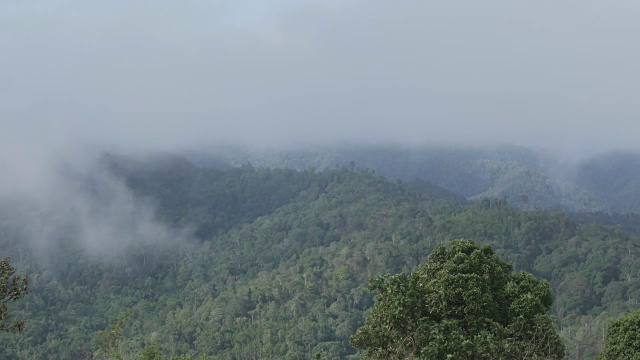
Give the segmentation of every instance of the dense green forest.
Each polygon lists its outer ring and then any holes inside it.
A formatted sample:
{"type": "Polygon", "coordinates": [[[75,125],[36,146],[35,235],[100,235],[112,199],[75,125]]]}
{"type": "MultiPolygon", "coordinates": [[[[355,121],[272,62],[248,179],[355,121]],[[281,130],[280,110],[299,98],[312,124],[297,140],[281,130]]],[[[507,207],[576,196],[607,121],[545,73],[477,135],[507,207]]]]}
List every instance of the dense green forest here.
{"type": "MultiPolygon", "coordinates": [[[[108,357],[115,353],[127,358],[171,358],[255,359],[268,358],[305,359],[317,356],[323,359],[359,358],[362,354],[348,343],[370,313],[376,297],[367,287],[370,280],[384,274],[410,273],[425,261],[435,247],[459,239],[469,239],[492,248],[509,265],[549,281],[554,301],[549,313],[557,318],[556,326],[566,347],[566,359],[590,359],[604,350],[603,333],[607,323],[639,307],[640,275],[639,238],[621,230],[622,224],[609,215],[609,226],[597,225],[598,215],[544,210],[535,203],[541,200],[529,186],[546,186],[544,176],[527,174],[537,161],[528,151],[516,152],[501,160],[484,161],[472,152],[452,152],[444,159],[407,157],[406,162],[397,162],[407,154],[379,152],[373,165],[356,156],[345,166],[293,158],[281,169],[278,162],[247,164],[237,167],[200,157],[198,161],[170,155],[141,158],[106,155],[100,159],[100,168],[127,187],[133,200],[153,205],[156,220],[172,234],[189,234],[142,242],[127,241],[108,251],[87,247],[80,232],[64,226],[45,242],[29,241],[29,224],[14,221],[20,217],[44,222],[55,221],[56,213],[36,211],[33,205],[3,209],[0,224],[0,254],[10,257],[19,274],[29,275],[30,292],[16,305],[15,314],[28,320],[22,334],[0,333],[0,359],[82,359],[108,357]],[[495,188],[513,176],[532,180],[518,188],[514,179],[508,196],[495,188]],[[390,181],[379,175],[413,170],[390,181]],[[434,171],[436,165],[451,171],[434,171]],[[421,167],[428,159],[434,166],[421,167]]],[[[95,201],[106,201],[100,180],[79,178],[78,189],[95,201]]],[[[607,208],[589,194],[576,190],[570,202],[583,201],[581,209],[602,210],[607,208]]],[[[595,179],[591,187],[604,187],[595,179]]]]}
{"type": "Polygon", "coordinates": [[[286,150],[252,151],[240,148],[226,148],[213,150],[208,153],[194,153],[189,156],[196,163],[223,168],[232,165],[237,166],[249,162],[259,167],[282,167],[298,169],[329,169],[346,166],[353,160],[361,168],[372,170],[392,180],[399,179],[406,181],[422,180],[431,182],[470,199],[481,199],[487,197],[506,198],[512,206],[526,210],[538,207],[546,209],[560,209],[571,212],[640,213],[640,155],[636,152],[610,152],[588,157],[564,158],[551,154],[513,145],[497,145],[493,147],[453,147],[437,146],[409,147],[394,145],[344,146],[321,147],[304,150],[286,150]]]}

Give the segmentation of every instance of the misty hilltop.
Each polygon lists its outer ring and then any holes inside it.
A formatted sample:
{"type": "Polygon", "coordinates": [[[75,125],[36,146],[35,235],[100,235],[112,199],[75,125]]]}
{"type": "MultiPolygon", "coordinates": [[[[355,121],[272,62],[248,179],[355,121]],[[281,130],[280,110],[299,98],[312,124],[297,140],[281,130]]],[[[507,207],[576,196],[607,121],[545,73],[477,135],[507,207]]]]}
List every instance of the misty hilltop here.
{"type": "Polygon", "coordinates": [[[336,145],[294,150],[277,150],[255,151],[238,148],[188,154],[192,160],[204,166],[220,167],[250,163],[255,166],[270,168],[284,167],[302,170],[313,169],[329,169],[354,164],[357,168],[370,170],[393,181],[397,179],[407,182],[418,180],[427,181],[473,201],[488,197],[505,198],[514,206],[524,209],[542,208],[547,209],[559,209],[571,212],[640,213],[640,152],[611,152],[571,159],[518,146],[431,146],[413,147],[397,145],[336,145]]]}

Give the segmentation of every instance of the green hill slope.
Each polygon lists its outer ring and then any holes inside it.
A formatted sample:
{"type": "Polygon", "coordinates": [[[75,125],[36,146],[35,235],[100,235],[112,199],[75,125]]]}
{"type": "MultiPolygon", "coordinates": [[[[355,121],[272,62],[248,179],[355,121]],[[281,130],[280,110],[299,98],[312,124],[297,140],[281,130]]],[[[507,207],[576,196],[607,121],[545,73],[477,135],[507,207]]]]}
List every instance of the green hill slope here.
{"type": "Polygon", "coordinates": [[[208,164],[207,159],[214,159],[238,165],[249,162],[259,167],[283,167],[299,169],[330,169],[354,162],[360,168],[372,170],[392,180],[399,179],[406,181],[421,180],[430,182],[471,199],[487,197],[505,197],[514,206],[524,209],[538,207],[548,209],[561,209],[574,212],[639,212],[640,189],[638,185],[640,170],[640,158],[634,153],[611,153],[599,155],[582,162],[563,162],[552,155],[543,155],[527,148],[514,146],[476,147],[444,147],[362,146],[354,145],[318,148],[311,150],[232,151],[214,152],[208,156],[202,155],[196,158],[203,164],[208,164]]]}
{"type": "Polygon", "coordinates": [[[409,185],[387,181],[368,172],[340,169],[319,172],[257,169],[248,166],[222,171],[198,168],[183,160],[149,161],[111,158],[107,166],[126,182],[136,198],[156,202],[158,219],[173,226],[190,225],[197,236],[191,241],[128,243],[117,253],[99,257],[83,249],[81,236],[62,234],[55,239],[46,258],[24,242],[22,230],[6,220],[2,225],[0,250],[18,261],[16,266],[31,277],[31,291],[19,310],[30,322],[24,335],[0,334],[0,358],[22,358],[81,359],[93,357],[100,346],[95,334],[110,327],[121,312],[132,309],[131,319],[124,326],[119,347],[126,358],[134,358],[155,346],[166,356],[203,355],[218,359],[280,358],[305,360],[318,354],[325,359],[358,358],[358,353],[347,344],[374,302],[366,286],[369,278],[382,274],[410,271],[423,261],[436,244],[466,237],[492,246],[503,259],[550,281],[555,299],[552,313],[558,317],[570,358],[589,358],[596,354],[602,341],[597,324],[637,306],[635,300],[640,288],[637,238],[612,228],[579,225],[561,212],[519,211],[502,199],[484,199],[473,204],[451,201],[447,192],[426,186],[419,191],[409,185]]]}

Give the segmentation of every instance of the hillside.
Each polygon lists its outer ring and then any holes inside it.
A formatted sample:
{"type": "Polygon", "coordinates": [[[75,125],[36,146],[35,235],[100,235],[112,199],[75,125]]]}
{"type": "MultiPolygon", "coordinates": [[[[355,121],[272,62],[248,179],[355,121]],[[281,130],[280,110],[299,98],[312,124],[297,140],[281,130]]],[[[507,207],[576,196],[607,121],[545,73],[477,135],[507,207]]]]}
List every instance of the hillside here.
{"type": "Polygon", "coordinates": [[[442,146],[422,147],[352,145],[348,146],[322,147],[310,150],[291,150],[245,151],[238,149],[212,150],[208,156],[201,154],[192,158],[202,164],[233,164],[237,166],[249,162],[258,167],[283,167],[299,169],[330,169],[347,165],[352,162],[362,169],[369,169],[392,180],[399,179],[406,181],[421,180],[430,182],[471,199],[480,199],[486,197],[505,197],[512,205],[526,210],[537,207],[547,209],[560,209],[572,212],[592,212],[627,213],[640,212],[640,188],[638,184],[640,177],[640,154],[629,152],[614,152],[596,155],[585,160],[568,162],[548,154],[542,154],[524,147],[512,146],[477,147],[446,147],[442,146]]]}
{"type": "Polygon", "coordinates": [[[638,212],[638,205],[640,202],[640,154],[636,152],[609,152],[594,157],[580,164],[577,168],[574,181],[584,188],[596,194],[610,203],[615,204],[618,209],[627,212],[638,212]]]}
{"type": "MultiPolygon", "coordinates": [[[[380,274],[412,271],[437,244],[463,238],[491,245],[503,259],[550,282],[555,299],[552,314],[557,316],[570,359],[591,358],[602,349],[601,329],[606,320],[638,307],[635,298],[640,292],[639,238],[610,227],[579,224],[560,211],[518,210],[502,199],[489,198],[469,203],[434,185],[395,183],[356,167],[320,171],[255,168],[249,165],[224,171],[197,166],[180,157],[134,158],[107,156],[100,161],[107,172],[127,186],[134,200],[154,204],[156,221],[169,229],[188,229],[193,236],[168,236],[144,242],[128,241],[108,253],[85,247],[82,233],[62,229],[43,252],[37,243],[27,241],[28,231],[5,216],[1,225],[0,251],[12,257],[21,272],[31,277],[31,292],[22,304],[19,312],[29,320],[24,335],[0,334],[0,357],[8,359],[36,358],[91,359],[101,348],[99,332],[109,329],[123,311],[131,310],[130,320],[125,323],[121,335],[126,358],[134,358],[147,349],[157,349],[165,355],[206,356],[218,359],[274,358],[305,359],[319,354],[323,359],[358,358],[358,353],[348,345],[348,339],[362,323],[374,300],[366,286],[369,279],[380,274]]],[[[90,194],[100,193],[100,181],[91,181],[90,194]]],[[[48,222],[46,212],[39,221],[48,222]]]]}

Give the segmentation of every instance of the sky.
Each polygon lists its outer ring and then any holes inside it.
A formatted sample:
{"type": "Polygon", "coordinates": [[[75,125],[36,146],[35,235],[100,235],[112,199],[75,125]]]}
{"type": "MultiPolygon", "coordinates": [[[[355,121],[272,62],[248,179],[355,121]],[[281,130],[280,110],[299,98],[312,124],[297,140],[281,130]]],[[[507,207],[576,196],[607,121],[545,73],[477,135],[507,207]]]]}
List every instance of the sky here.
{"type": "Polygon", "coordinates": [[[50,149],[71,144],[145,148],[187,147],[227,142],[263,146],[319,144],[334,141],[376,141],[415,144],[447,143],[464,144],[511,143],[534,147],[597,151],[619,148],[635,148],[640,130],[640,48],[636,45],[640,35],[640,2],[633,0],[522,0],[449,1],[313,0],[126,1],[48,0],[0,0],[0,150],[26,156],[37,149],[50,149]]]}

